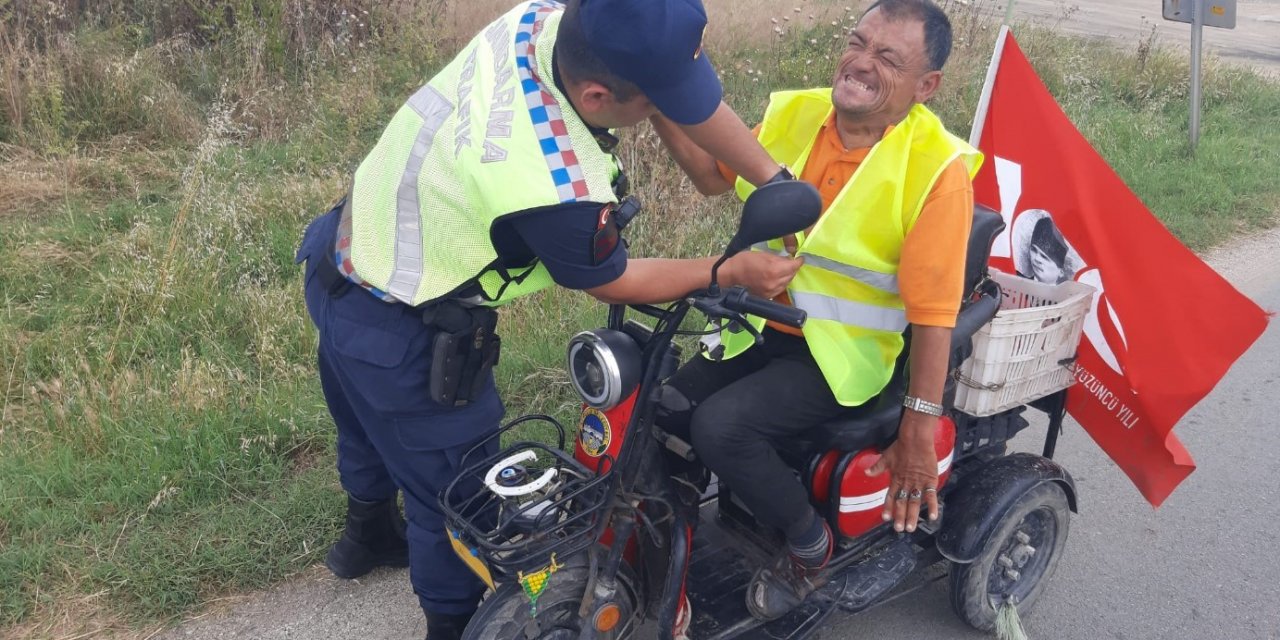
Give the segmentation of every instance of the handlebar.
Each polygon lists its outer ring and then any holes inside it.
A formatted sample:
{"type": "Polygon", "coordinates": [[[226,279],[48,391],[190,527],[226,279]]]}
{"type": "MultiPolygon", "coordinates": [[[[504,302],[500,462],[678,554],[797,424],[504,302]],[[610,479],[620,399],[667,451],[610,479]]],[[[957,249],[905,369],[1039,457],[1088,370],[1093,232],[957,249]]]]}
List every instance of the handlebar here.
{"type": "Polygon", "coordinates": [[[728,290],[723,304],[728,309],[742,313],[747,313],[796,328],[802,327],[807,319],[806,311],[753,295],[744,289],[737,287],[728,290]]]}
{"type": "Polygon", "coordinates": [[[808,314],[803,310],[774,302],[751,294],[740,285],[728,289],[707,291],[692,298],[693,306],[700,310],[710,318],[738,318],[745,313],[798,328],[802,327],[808,314]]]}

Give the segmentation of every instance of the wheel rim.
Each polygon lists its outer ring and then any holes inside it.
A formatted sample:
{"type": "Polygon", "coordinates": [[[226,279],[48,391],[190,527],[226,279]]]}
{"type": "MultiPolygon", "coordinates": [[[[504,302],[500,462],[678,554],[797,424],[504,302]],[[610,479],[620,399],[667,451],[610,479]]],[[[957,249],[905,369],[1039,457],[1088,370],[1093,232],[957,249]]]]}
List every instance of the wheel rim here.
{"type": "Polygon", "coordinates": [[[1059,532],[1057,518],[1049,506],[1042,506],[1023,517],[1001,544],[1000,549],[994,560],[988,581],[988,594],[995,605],[1011,599],[1015,604],[1025,602],[1039,583],[1047,568],[1059,532]]]}

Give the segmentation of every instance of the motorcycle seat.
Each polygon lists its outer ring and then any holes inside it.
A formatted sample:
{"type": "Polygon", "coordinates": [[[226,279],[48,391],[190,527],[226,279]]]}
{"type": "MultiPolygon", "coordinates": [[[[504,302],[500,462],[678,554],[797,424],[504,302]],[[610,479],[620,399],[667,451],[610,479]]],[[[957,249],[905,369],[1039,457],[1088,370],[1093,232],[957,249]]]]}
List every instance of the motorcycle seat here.
{"type": "MultiPolygon", "coordinates": [[[[907,361],[910,348],[910,327],[904,334],[904,347],[896,361],[890,380],[879,394],[837,418],[817,426],[805,434],[810,450],[819,452],[835,449],[848,452],[874,446],[882,449],[895,439],[903,410],[902,403],[908,388],[907,361]]],[[[1001,215],[979,204],[975,209],[971,232],[967,248],[964,292],[977,292],[987,277],[987,263],[992,243],[1005,226],[1001,215]]],[[[952,333],[952,355],[950,367],[955,368],[969,356],[972,335],[993,317],[999,306],[999,294],[988,291],[981,295],[967,296],[952,333]]],[[[951,397],[954,393],[947,393],[944,402],[951,397]]]]}

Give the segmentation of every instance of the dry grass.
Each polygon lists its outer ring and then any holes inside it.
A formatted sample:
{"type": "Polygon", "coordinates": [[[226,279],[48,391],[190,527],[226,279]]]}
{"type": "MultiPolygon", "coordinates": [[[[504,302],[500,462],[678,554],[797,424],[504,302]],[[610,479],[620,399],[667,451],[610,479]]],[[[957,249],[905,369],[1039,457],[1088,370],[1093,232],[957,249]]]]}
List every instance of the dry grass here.
{"type": "Polygon", "coordinates": [[[0,180],[0,200],[6,204],[0,211],[0,219],[31,221],[43,220],[73,204],[102,205],[114,200],[130,199],[141,204],[161,189],[179,178],[173,162],[183,153],[176,149],[155,149],[130,136],[118,136],[99,144],[89,145],[64,153],[49,151],[40,152],[23,146],[0,144],[0,173],[6,177],[0,180]]]}
{"type": "Polygon", "coordinates": [[[132,624],[113,613],[103,603],[108,594],[104,591],[81,596],[69,596],[60,590],[56,597],[49,604],[38,609],[29,622],[4,629],[4,637],[9,640],[96,640],[100,639],[121,640],[150,640],[165,628],[162,624],[143,627],[132,624]]]}
{"type": "Polygon", "coordinates": [[[65,168],[62,164],[42,161],[29,156],[19,159],[0,162],[0,170],[7,178],[0,181],[0,201],[9,205],[0,210],[0,219],[36,210],[40,206],[64,199],[68,194],[68,184],[65,168]]]}
{"type": "MultiPolygon", "coordinates": [[[[762,46],[770,43],[776,38],[770,18],[776,18],[783,26],[800,25],[840,19],[846,14],[845,7],[854,10],[867,3],[863,0],[841,2],[833,0],[703,0],[708,15],[707,44],[712,54],[762,46]]],[[[445,14],[444,27],[449,38],[455,40],[469,38],[500,14],[510,9],[515,3],[510,0],[448,0],[445,14]]]]}

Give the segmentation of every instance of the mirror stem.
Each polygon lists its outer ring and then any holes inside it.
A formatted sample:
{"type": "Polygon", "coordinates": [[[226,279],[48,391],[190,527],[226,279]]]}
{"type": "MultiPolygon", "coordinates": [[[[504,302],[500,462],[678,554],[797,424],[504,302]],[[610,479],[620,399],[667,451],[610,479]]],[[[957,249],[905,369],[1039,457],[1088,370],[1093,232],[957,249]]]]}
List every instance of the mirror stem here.
{"type": "Polygon", "coordinates": [[[727,251],[714,264],[711,271],[711,280],[708,289],[708,293],[715,295],[719,293],[718,278],[718,270],[733,254],[733,252],[727,251]]]}

